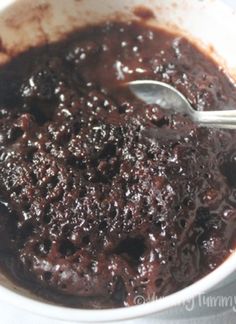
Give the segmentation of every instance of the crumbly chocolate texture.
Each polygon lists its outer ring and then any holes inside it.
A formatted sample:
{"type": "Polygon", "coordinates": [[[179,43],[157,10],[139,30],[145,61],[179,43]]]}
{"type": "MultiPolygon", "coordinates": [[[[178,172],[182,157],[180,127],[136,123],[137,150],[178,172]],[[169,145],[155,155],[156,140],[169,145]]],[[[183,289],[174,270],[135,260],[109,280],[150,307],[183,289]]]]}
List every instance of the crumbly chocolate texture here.
{"type": "Polygon", "coordinates": [[[149,78],[168,82],[184,93],[195,108],[201,110],[218,109],[236,106],[236,88],[218,66],[185,39],[138,23],[110,23],[76,32],[60,43],[30,50],[0,69],[0,235],[1,239],[0,254],[1,268],[15,281],[40,296],[56,303],[74,307],[95,308],[115,307],[133,305],[138,294],[147,299],[151,296],[161,297],[188,286],[214,269],[225,260],[235,246],[236,218],[236,132],[201,128],[191,122],[187,117],[162,111],[158,106],[148,106],[133,98],[121,85],[124,81],[149,78]]]}

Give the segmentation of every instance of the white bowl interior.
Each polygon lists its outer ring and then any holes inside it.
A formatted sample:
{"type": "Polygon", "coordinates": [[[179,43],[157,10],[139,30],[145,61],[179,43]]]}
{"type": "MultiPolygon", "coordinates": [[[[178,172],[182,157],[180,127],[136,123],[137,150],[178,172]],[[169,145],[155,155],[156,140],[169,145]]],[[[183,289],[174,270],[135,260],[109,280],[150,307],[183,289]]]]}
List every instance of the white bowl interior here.
{"type": "MultiPolygon", "coordinates": [[[[32,46],[57,40],[73,29],[113,18],[118,18],[124,20],[131,19],[137,19],[133,13],[133,9],[138,6],[144,6],[149,8],[155,13],[155,19],[149,22],[172,30],[176,30],[192,39],[218,61],[232,77],[236,76],[236,14],[228,7],[218,0],[191,1],[187,0],[121,0],[117,1],[105,0],[72,0],[68,1],[62,0],[7,0],[13,5],[3,9],[5,3],[0,3],[0,45],[0,63],[5,62],[18,53],[32,46]]],[[[236,267],[236,256],[232,255],[224,264],[211,274],[193,285],[162,300],[153,302],[145,305],[118,310],[96,311],[88,311],[74,310],[53,306],[37,301],[35,297],[22,289],[15,286],[0,274],[0,299],[4,296],[5,301],[47,316],[70,320],[97,321],[105,322],[110,320],[130,318],[160,311],[176,305],[181,302],[215,286],[233,272],[236,267]]]]}

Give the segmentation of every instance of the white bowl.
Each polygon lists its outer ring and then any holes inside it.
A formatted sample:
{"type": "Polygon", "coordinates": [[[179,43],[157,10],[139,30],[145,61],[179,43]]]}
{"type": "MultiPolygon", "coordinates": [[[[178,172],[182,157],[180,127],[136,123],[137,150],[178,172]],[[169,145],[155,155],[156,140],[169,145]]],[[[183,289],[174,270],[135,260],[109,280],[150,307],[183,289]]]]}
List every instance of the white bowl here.
{"type": "MultiPolygon", "coordinates": [[[[59,39],[67,32],[77,27],[117,17],[125,20],[134,18],[133,11],[134,7],[144,5],[152,9],[157,18],[151,22],[171,29],[175,29],[191,38],[200,46],[217,60],[233,78],[236,73],[236,16],[235,12],[218,0],[122,0],[33,0],[7,0],[0,3],[0,38],[5,50],[0,52],[0,62],[4,62],[30,46],[34,46],[41,43],[59,39]],[[13,4],[9,7],[5,5],[13,4]]],[[[182,308],[184,314],[187,304],[197,296],[225,285],[236,278],[234,274],[236,267],[236,256],[234,252],[223,264],[214,271],[194,284],[180,291],[162,299],[133,307],[108,310],[84,310],[61,307],[50,304],[37,298],[21,288],[15,286],[4,277],[0,276],[0,300],[6,303],[37,314],[43,317],[74,322],[102,322],[102,323],[147,317],[153,314],[158,318],[168,316],[168,311],[182,308]]]]}

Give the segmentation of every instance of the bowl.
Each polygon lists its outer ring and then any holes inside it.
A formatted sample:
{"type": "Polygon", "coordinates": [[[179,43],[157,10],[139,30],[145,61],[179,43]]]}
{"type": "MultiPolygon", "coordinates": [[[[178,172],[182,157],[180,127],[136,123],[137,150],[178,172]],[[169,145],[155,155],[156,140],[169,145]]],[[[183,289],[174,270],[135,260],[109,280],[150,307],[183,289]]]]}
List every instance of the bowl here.
{"type": "MultiPolygon", "coordinates": [[[[140,18],[135,15],[135,8],[145,7],[151,9],[156,17],[151,19],[147,23],[160,26],[170,30],[174,30],[188,37],[217,61],[225,70],[232,79],[236,79],[236,13],[229,7],[219,0],[132,0],[121,0],[117,1],[105,0],[72,0],[68,1],[60,0],[7,0],[0,3],[0,63],[4,63],[27,48],[61,39],[69,32],[76,28],[112,19],[128,20],[140,18]]],[[[188,287],[164,298],[145,303],[141,295],[136,306],[126,308],[103,310],[85,310],[68,308],[54,305],[39,299],[23,289],[16,286],[1,274],[0,279],[0,298],[5,304],[20,308],[24,311],[37,314],[38,318],[45,318],[78,323],[84,322],[97,323],[109,323],[113,321],[122,321],[139,318],[147,320],[151,315],[153,319],[167,318],[177,310],[180,317],[186,317],[186,310],[192,301],[204,293],[210,293],[214,290],[220,289],[236,279],[236,254],[232,253],[230,257],[212,273],[188,287]]]]}

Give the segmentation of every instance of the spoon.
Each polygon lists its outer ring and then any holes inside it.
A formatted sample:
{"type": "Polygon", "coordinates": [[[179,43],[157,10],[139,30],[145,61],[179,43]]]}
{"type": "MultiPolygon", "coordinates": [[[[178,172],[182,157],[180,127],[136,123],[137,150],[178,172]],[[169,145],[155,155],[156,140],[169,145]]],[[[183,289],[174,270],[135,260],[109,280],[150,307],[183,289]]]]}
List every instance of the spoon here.
{"type": "Polygon", "coordinates": [[[155,104],[159,105],[162,109],[166,109],[170,110],[174,112],[181,113],[190,117],[192,121],[201,126],[226,129],[236,129],[236,110],[207,111],[196,111],[190,104],[184,95],[176,89],[170,85],[163,82],[156,81],[152,80],[135,80],[137,81],[132,81],[127,84],[132,93],[139,99],[143,101],[148,104],[155,104]]]}

